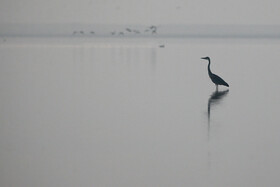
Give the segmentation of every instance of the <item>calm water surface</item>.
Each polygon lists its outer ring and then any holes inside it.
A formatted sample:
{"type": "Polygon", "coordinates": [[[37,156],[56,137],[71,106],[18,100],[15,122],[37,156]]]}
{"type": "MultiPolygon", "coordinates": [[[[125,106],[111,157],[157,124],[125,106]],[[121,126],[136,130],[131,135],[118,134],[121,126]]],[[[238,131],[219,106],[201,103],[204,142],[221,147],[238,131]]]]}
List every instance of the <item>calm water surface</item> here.
{"type": "Polygon", "coordinates": [[[112,39],[60,39],[53,41],[46,39],[16,39],[10,38],[0,43],[0,177],[0,186],[129,186],[204,186],[211,187],[236,186],[247,187],[279,186],[280,128],[279,110],[280,102],[280,77],[280,40],[214,39],[112,39]],[[210,80],[207,73],[207,61],[199,59],[204,56],[210,56],[212,60],[212,72],[218,74],[230,84],[229,89],[219,86],[219,92],[215,92],[215,86],[210,80]]]}

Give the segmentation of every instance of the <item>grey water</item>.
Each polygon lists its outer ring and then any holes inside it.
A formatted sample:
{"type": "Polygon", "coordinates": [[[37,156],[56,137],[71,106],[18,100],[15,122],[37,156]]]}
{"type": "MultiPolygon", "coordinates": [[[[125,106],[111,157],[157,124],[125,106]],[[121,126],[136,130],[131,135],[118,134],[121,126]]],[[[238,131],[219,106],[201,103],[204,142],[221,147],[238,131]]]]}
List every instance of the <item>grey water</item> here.
{"type": "Polygon", "coordinates": [[[25,39],[8,38],[0,41],[0,186],[141,186],[203,186],[212,187],[235,186],[244,187],[279,186],[280,128],[279,110],[280,102],[280,62],[280,39],[237,39],[233,38],[207,39],[169,39],[165,38],[155,39],[92,39],[87,38],[25,39]],[[220,86],[218,92],[208,76],[206,61],[199,59],[205,56],[211,57],[211,70],[230,84],[229,88],[220,86]]]}

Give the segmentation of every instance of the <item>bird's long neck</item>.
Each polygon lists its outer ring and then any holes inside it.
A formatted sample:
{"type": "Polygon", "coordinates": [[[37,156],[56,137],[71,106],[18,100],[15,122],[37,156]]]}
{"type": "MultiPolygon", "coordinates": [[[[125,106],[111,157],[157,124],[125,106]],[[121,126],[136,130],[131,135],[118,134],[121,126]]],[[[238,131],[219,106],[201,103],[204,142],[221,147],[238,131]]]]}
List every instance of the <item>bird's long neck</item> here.
{"type": "Polygon", "coordinates": [[[208,59],[209,63],[208,64],[208,71],[209,77],[212,73],[210,69],[210,62],[211,64],[210,59],[208,59]]]}

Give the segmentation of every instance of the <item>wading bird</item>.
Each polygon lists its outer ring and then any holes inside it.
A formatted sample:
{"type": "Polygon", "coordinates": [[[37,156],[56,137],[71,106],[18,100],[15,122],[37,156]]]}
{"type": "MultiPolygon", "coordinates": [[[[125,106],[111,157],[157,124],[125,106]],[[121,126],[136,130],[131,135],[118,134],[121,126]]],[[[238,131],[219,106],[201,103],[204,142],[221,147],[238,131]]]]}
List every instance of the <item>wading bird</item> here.
{"type": "Polygon", "coordinates": [[[213,74],[210,69],[210,62],[211,64],[210,59],[209,57],[202,57],[204,58],[200,58],[203,59],[208,60],[208,72],[209,76],[212,81],[216,86],[216,90],[218,90],[218,85],[223,85],[227,87],[229,87],[228,83],[225,82],[222,78],[217,75],[213,74]]]}

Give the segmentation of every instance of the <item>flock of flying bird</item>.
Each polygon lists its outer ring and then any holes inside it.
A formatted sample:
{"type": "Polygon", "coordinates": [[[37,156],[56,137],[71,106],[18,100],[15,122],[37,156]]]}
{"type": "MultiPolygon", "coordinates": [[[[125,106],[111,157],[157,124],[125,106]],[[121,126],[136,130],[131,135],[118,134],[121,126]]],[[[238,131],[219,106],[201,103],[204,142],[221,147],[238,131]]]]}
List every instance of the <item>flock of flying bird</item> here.
{"type": "MultiPolygon", "coordinates": [[[[129,33],[132,34],[139,34],[144,33],[157,34],[157,26],[152,25],[152,26],[149,27],[142,31],[137,29],[127,28],[124,29],[126,30],[118,31],[111,31],[109,34],[113,36],[124,36],[124,35],[129,33]]],[[[84,35],[88,34],[93,35],[98,34],[94,31],[92,31],[88,32],[88,33],[82,30],[79,31],[75,30],[77,31],[73,31],[72,35],[84,35]]]]}

